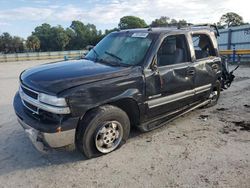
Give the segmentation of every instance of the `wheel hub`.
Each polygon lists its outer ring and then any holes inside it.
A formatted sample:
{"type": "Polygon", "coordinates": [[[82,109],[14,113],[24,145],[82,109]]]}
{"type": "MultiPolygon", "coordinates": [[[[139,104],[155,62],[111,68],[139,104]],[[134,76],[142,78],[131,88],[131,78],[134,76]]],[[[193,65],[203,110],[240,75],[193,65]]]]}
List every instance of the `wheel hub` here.
{"type": "Polygon", "coordinates": [[[102,135],[104,144],[107,144],[112,143],[116,138],[118,134],[119,136],[119,132],[116,130],[112,128],[108,128],[105,133],[105,134],[102,135]]]}
{"type": "Polygon", "coordinates": [[[210,98],[212,102],[217,100],[218,95],[218,91],[214,91],[210,94],[209,98],[210,98]]]}
{"type": "Polygon", "coordinates": [[[103,153],[107,153],[112,151],[119,146],[123,136],[123,129],[121,124],[117,121],[111,121],[103,123],[103,124],[97,132],[96,135],[95,142],[97,150],[103,153]]]}

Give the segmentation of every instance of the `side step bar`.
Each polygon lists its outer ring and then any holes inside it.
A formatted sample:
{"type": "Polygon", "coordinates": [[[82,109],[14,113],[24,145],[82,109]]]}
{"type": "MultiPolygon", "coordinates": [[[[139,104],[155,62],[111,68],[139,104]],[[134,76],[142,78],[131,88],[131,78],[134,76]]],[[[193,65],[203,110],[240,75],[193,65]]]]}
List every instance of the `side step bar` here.
{"type": "MultiPolygon", "coordinates": [[[[160,118],[157,118],[157,119],[146,123],[141,125],[142,126],[138,126],[139,130],[143,132],[146,132],[159,128],[168,123],[185,114],[198,108],[206,105],[210,103],[211,102],[210,98],[209,100],[207,100],[194,106],[191,108],[179,114],[174,117],[169,119],[170,120],[165,121],[154,126],[150,126],[150,124],[154,124],[157,120],[158,122],[160,118]]],[[[173,115],[173,113],[169,113],[171,114],[167,114],[167,115],[162,117],[161,119],[162,119],[170,115],[173,115]]],[[[175,112],[178,113],[178,112],[179,111],[175,112]]]]}

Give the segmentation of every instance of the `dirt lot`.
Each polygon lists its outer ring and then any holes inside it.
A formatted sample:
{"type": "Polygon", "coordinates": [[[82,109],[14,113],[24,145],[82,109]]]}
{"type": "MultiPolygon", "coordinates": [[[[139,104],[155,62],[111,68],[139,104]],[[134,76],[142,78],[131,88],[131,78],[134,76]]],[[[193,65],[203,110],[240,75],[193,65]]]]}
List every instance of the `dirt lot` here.
{"type": "Polygon", "coordinates": [[[18,88],[18,74],[24,69],[44,62],[18,62],[16,63],[0,63],[0,183],[0,187],[122,187],[244,187],[250,187],[250,67],[241,67],[236,74],[237,78],[230,89],[223,92],[217,106],[206,109],[198,109],[170,123],[162,128],[148,133],[142,134],[132,129],[132,136],[122,148],[110,154],[95,159],[87,160],[79,153],[71,148],[53,151],[46,155],[40,153],[36,151],[20,126],[17,122],[12,106],[12,99],[18,88]]]}

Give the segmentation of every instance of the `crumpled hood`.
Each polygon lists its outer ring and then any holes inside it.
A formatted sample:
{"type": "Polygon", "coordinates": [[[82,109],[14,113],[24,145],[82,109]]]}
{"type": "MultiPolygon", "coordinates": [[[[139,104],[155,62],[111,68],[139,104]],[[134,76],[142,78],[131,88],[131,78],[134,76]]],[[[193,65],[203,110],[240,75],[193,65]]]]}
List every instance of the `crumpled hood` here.
{"type": "Polygon", "coordinates": [[[107,79],[124,76],[129,74],[131,68],[127,67],[119,67],[106,65],[95,62],[88,60],[75,60],[71,61],[66,61],[60,62],[41,65],[30,69],[25,70],[20,77],[21,82],[25,85],[37,91],[46,93],[51,94],[56,94],[66,89],[80,85],[107,79]]]}

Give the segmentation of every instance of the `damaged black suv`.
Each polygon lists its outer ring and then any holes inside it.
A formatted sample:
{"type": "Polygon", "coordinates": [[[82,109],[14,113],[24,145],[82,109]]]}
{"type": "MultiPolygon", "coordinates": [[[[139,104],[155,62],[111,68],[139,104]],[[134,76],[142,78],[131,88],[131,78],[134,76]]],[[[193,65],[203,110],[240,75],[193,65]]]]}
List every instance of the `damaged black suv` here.
{"type": "Polygon", "coordinates": [[[159,127],[171,120],[198,107],[215,105],[220,95],[222,80],[222,63],[219,55],[216,37],[218,33],[212,26],[194,26],[183,28],[155,28],[124,30],[111,33],[102,40],[82,59],[46,64],[26,70],[20,76],[20,87],[14,99],[14,106],[19,122],[23,127],[36,147],[40,150],[65,146],[74,143],[79,150],[89,158],[99,156],[112,151],[121,146],[128,139],[131,126],[136,127],[143,131],[148,131],[159,127]]]}

